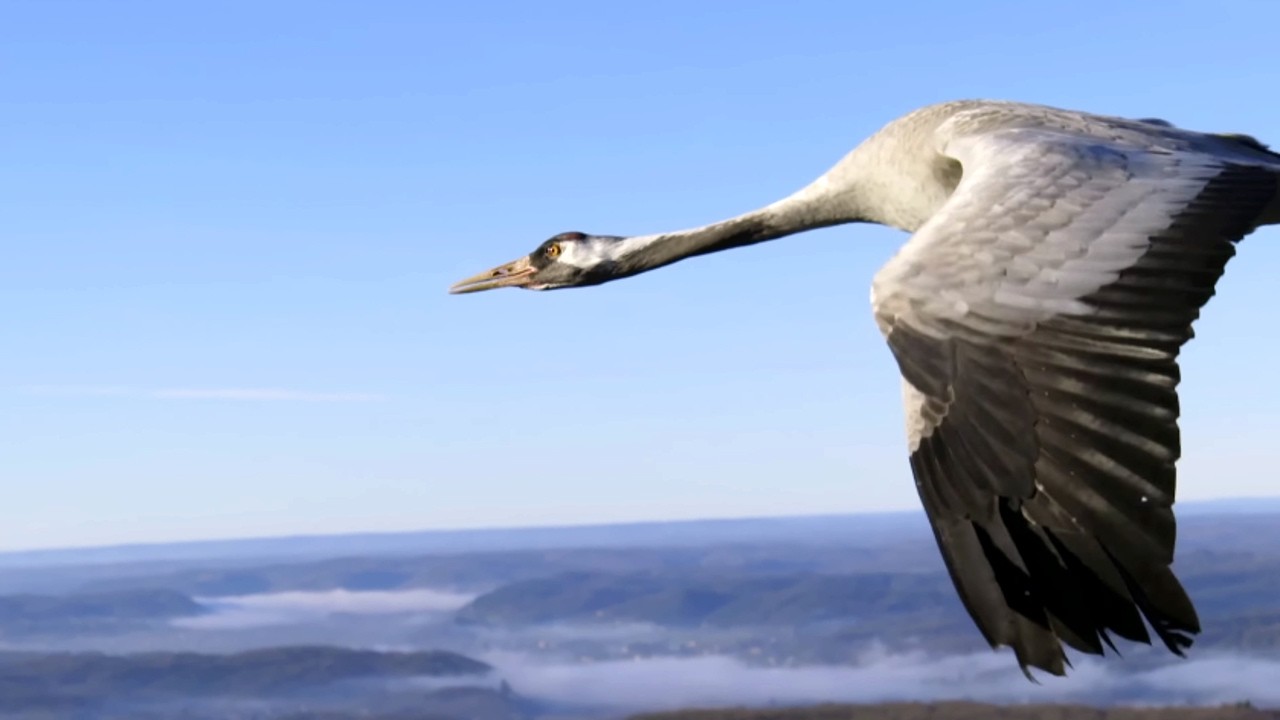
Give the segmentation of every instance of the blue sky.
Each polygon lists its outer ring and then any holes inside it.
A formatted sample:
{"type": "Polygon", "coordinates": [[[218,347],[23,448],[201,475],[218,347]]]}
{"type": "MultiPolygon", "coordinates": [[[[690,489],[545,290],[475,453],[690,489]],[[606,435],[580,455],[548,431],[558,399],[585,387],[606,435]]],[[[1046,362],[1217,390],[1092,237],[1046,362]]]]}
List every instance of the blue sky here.
{"type": "MultiPolygon", "coordinates": [[[[836,228],[686,263],[605,287],[549,293],[506,291],[457,298],[444,293],[451,282],[524,253],[557,231],[639,234],[702,224],[764,204],[805,184],[881,124],[919,105],[959,97],[1003,97],[1133,116],[1160,116],[1197,129],[1250,132],[1280,144],[1280,6],[1270,2],[1162,3],[1075,2],[1054,11],[1024,3],[496,2],[10,2],[0,2],[0,308],[0,479],[0,549],[256,535],[871,510],[916,506],[905,457],[897,372],[869,317],[868,282],[906,236],[880,227],[836,228]]],[[[1265,229],[1243,246],[1185,357],[1183,498],[1276,494],[1278,388],[1269,382],[1277,345],[1267,304],[1280,260],[1280,232],[1265,229]]]]}

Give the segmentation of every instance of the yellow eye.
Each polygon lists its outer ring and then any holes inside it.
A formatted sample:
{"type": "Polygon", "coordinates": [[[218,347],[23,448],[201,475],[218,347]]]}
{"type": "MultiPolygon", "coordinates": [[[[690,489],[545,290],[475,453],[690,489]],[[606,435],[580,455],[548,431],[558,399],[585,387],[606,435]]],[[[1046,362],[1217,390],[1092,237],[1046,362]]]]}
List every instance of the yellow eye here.
{"type": "Polygon", "coordinates": [[[547,257],[551,258],[555,258],[559,256],[561,252],[561,247],[558,243],[550,245],[546,248],[545,253],[547,257]]]}

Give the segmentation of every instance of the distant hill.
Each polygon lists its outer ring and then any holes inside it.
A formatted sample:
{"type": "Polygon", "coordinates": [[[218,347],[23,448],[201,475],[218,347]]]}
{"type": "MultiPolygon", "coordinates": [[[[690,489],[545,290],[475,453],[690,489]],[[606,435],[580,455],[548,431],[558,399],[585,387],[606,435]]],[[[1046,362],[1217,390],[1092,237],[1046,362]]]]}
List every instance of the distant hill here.
{"type": "MultiPolygon", "coordinates": [[[[264,563],[227,563],[172,568],[166,565],[91,566],[84,568],[0,569],[0,594],[10,587],[100,591],[163,587],[197,597],[252,594],[296,590],[387,590],[420,587],[481,591],[512,582],[575,572],[604,573],[619,575],[647,573],[715,575],[722,572],[753,575],[943,572],[943,566],[930,532],[923,524],[888,525],[851,518],[805,518],[773,526],[777,533],[770,534],[766,520],[748,540],[628,546],[577,547],[424,554],[357,555],[264,563]]],[[[1232,564],[1254,566],[1260,556],[1280,557],[1280,514],[1191,514],[1179,526],[1179,569],[1201,567],[1230,572],[1232,564]]],[[[742,521],[741,531],[757,521],[742,521]]]]}
{"type": "Polygon", "coordinates": [[[151,653],[122,656],[93,653],[43,654],[13,653],[0,655],[0,713],[34,712],[38,710],[63,712],[93,707],[127,697],[131,702],[173,700],[191,701],[196,698],[267,698],[352,680],[426,677],[482,676],[492,669],[485,663],[449,651],[390,653],[326,647],[282,647],[227,655],[209,655],[190,653],[151,653]]]}
{"type": "MultiPolygon", "coordinates": [[[[803,516],[641,522],[574,526],[415,531],[390,533],[360,533],[122,545],[102,547],[0,552],[0,568],[38,567],[56,565],[212,560],[250,560],[265,562],[350,555],[441,552],[462,553],[582,547],[610,548],[644,546],[663,547],[748,542],[836,542],[858,545],[898,540],[928,531],[923,511],[913,509],[904,511],[803,516]]],[[[1202,515],[1280,513],[1280,497],[1179,502],[1177,509],[1182,518],[1202,515]]]]}
{"type": "MultiPolygon", "coordinates": [[[[986,645],[960,604],[931,536],[919,518],[880,523],[844,517],[722,525],[699,545],[697,524],[682,526],[683,539],[628,546],[615,537],[608,545],[311,558],[0,569],[0,641],[23,647],[190,649],[278,648],[230,655],[161,652],[137,655],[0,653],[0,717],[19,708],[42,720],[92,716],[96,720],[221,720],[226,717],[361,718],[508,720],[591,710],[577,705],[539,707],[498,683],[505,668],[535,698],[562,697],[546,689],[561,676],[520,673],[528,662],[579,663],[585,673],[664,670],[670,662],[724,661],[749,673],[867,664],[886,651],[898,659],[985,651],[986,645]],[[369,646],[450,647],[492,658],[498,668],[452,653],[389,653],[296,645],[346,644],[369,646]],[[450,617],[454,604],[428,608],[422,588],[454,591],[475,597],[450,617]],[[13,591],[43,583],[60,587],[56,594],[13,591]],[[206,612],[212,622],[172,623],[172,619],[206,612]],[[289,592],[292,596],[229,598],[289,592]]],[[[1186,513],[1180,522],[1177,570],[1198,606],[1205,630],[1194,650],[1246,651],[1272,673],[1280,639],[1280,513],[1186,513]]],[[[933,712],[932,720],[966,717],[967,704],[831,711],[838,717],[917,717],[910,713],[933,712]]],[[[1122,645],[1125,658],[1107,669],[1155,671],[1166,659],[1164,651],[1122,645]]],[[[819,709],[742,716],[744,720],[823,720],[819,709]]],[[[1081,709],[1040,707],[1041,716],[1073,720],[1081,709]]],[[[1255,720],[1250,708],[1225,708],[1222,717],[1255,720]]],[[[1121,702],[1131,698],[1100,691],[1092,702],[1121,702]]],[[[971,717],[1028,717],[1011,710],[971,717]]],[[[1168,701],[1158,688],[1141,698],[1168,701]]],[[[789,697],[829,698],[817,690],[789,697]]],[[[1130,718],[1106,711],[1091,718],[1130,718]]]]}
{"type": "MultiPolygon", "coordinates": [[[[502,628],[561,624],[646,623],[665,628],[788,628],[823,627],[787,653],[809,662],[846,662],[857,648],[875,642],[892,647],[899,644],[939,652],[962,652],[982,649],[985,645],[959,602],[951,582],[930,544],[920,543],[921,561],[903,564],[901,570],[865,569],[839,573],[808,568],[783,572],[705,564],[696,569],[671,566],[640,572],[573,571],[513,581],[475,598],[454,616],[460,623],[502,628]]],[[[1195,647],[1280,652],[1280,556],[1275,517],[1259,516],[1261,527],[1221,528],[1216,524],[1193,528],[1178,570],[1199,610],[1204,629],[1195,647]],[[1253,538],[1245,548],[1232,549],[1236,531],[1253,538]]],[[[836,565],[834,560],[812,552],[808,560],[827,566],[836,565]]],[[[786,567],[784,562],[772,562],[764,568],[786,567]]]]}
{"type": "MultiPolygon", "coordinates": [[[[292,590],[390,590],[421,587],[473,591],[488,590],[506,583],[572,572],[597,572],[610,574],[716,572],[724,570],[739,574],[828,573],[894,571],[907,566],[938,572],[943,565],[925,529],[922,534],[874,545],[759,543],[677,547],[575,548],[423,555],[415,556],[396,555],[349,557],[247,566],[211,567],[163,571],[153,574],[123,572],[114,577],[86,578],[78,571],[62,571],[81,580],[77,586],[70,577],[63,580],[75,590],[109,591],[141,587],[164,587],[197,597],[256,594],[292,590]]],[[[0,584],[21,585],[23,570],[2,570],[0,584]]]]}
{"type": "Polygon", "coordinates": [[[206,609],[187,595],[173,590],[144,588],[62,595],[45,595],[27,594],[0,596],[0,636],[14,637],[53,631],[62,634],[81,632],[99,632],[140,624],[202,614],[206,609]]]}
{"type": "Polygon", "coordinates": [[[879,513],[758,518],[664,521],[568,526],[437,530],[383,533],[361,533],[140,544],[99,547],[0,552],[0,568],[40,567],[53,565],[211,560],[293,561],[347,555],[441,552],[463,553],[583,547],[672,547],[746,541],[804,542],[812,538],[858,543],[927,530],[921,511],[879,513]]]}
{"type": "Polygon", "coordinates": [[[843,575],[817,575],[809,573],[764,576],[711,574],[660,575],[655,573],[619,575],[599,573],[570,573],[512,583],[477,598],[457,613],[458,621],[497,626],[523,625],[567,621],[644,622],[667,627],[712,626],[788,626],[856,617],[911,616],[949,606],[954,593],[948,576],[936,573],[874,573],[843,575]]]}
{"type": "MultiPolygon", "coordinates": [[[[352,590],[451,589],[481,594],[456,614],[460,622],[498,627],[567,622],[583,623],[639,622],[674,628],[796,627],[818,623],[837,623],[822,642],[809,642],[796,656],[814,662],[842,662],[851,647],[875,639],[926,637],[931,650],[950,651],[977,648],[979,638],[960,606],[928,530],[872,536],[860,544],[844,544],[845,530],[829,528],[823,536],[817,524],[805,542],[714,543],[700,546],[569,548],[448,554],[347,557],[259,565],[170,569],[154,575],[124,573],[95,581],[61,598],[0,597],[0,632],[28,633],[40,627],[40,618],[67,612],[63,635],[106,622],[103,603],[122,618],[141,617],[157,620],[201,611],[194,598],[294,591],[352,590]]],[[[1190,514],[1180,522],[1177,569],[1200,610],[1205,630],[1196,645],[1261,651],[1280,648],[1280,515],[1260,513],[1190,514]]],[[[22,570],[0,570],[0,585],[20,583],[22,570]]],[[[61,568],[70,583],[82,573],[61,568]]]]}

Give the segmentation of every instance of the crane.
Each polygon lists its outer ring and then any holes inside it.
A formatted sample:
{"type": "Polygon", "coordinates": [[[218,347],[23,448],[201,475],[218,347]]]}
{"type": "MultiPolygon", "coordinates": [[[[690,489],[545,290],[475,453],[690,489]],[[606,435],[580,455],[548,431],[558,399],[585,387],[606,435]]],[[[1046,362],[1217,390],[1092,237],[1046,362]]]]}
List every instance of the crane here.
{"type": "Polygon", "coordinates": [[[509,287],[538,290],[590,286],[653,270],[680,260],[845,223],[879,223],[913,234],[871,281],[871,310],[901,372],[909,464],[942,557],[962,603],[989,645],[1011,647],[1020,666],[1063,676],[1070,664],[1064,648],[1099,656],[1116,649],[1112,636],[1152,645],[1151,631],[1168,650],[1181,657],[1201,628],[1196,609],[1171,567],[1174,559],[1176,462],[1180,456],[1178,355],[1239,241],[1259,226],[1280,223],[1280,156],[1248,135],[1193,132],[1156,119],[1130,119],[1007,101],[964,100],[924,106],[885,125],[810,184],[781,200],[734,218],[687,230],[626,237],[570,232],[555,235],[526,256],[455,284],[453,294],[509,287]]]}

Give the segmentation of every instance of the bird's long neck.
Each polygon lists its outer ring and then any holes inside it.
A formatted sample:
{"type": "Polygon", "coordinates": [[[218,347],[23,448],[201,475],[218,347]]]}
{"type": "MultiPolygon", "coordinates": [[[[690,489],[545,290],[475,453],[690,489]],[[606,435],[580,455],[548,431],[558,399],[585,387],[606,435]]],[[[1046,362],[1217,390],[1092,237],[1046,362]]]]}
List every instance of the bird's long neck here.
{"type": "Polygon", "coordinates": [[[618,276],[625,277],[657,268],[686,258],[754,244],[809,230],[862,220],[856,204],[847,188],[833,188],[823,177],[815,183],[788,197],[763,208],[726,220],[698,228],[654,235],[630,237],[620,241],[615,257],[618,276]]]}

